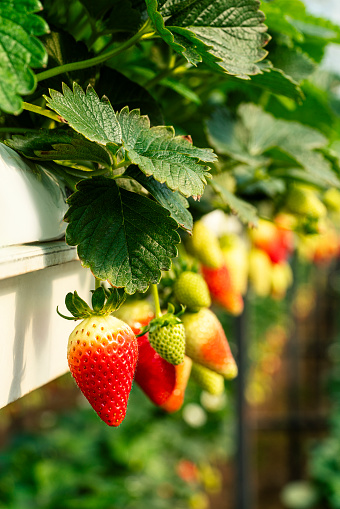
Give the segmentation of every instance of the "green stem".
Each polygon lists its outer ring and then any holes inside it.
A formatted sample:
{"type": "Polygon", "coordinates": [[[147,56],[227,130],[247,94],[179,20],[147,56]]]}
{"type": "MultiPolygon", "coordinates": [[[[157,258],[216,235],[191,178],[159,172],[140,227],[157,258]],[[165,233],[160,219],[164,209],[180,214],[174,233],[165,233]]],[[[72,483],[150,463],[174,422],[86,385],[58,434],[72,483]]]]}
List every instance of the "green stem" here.
{"type": "Polygon", "coordinates": [[[155,311],[156,318],[158,318],[162,316],[159,299],[158,289],[156,284],[152,284],[151,287],[153,298],[154,299],[155,311]]]}
{"type": "Polygon", "coordinates": [[[0,133],[11,133],[15,134],[28,133],[36,133],[39,131],[36,129],[31,129],[16,127],[2,127],[4,128],[0,128],[0,133]]]}
{"type": "Polygon", "coordinates": [[[23,103],[23,109],[29,111],[39,114],[52,119],[57,122],[63,122],[62,117],[59,115],[51,111],[36,105],[24,102],[23,103]]]}
{"type": "Polygon", "coordinates": [[[143,85],[147,89],[149,89],[153,87],[164,79],[176,73],[181,73],[183,68],[183,73],[185,68],[186,71],[186,66],[183,66],[183,62],[178,62],[177,65],[173,63],[170,67],[166,69],[143,85]]]}
{"type": "Polygon", "coordinates": [[[101,285],[101,280],[99,278],[95,277],[95,290],[97,290],[101,285]]]}
{"type": "Polygon", "coordinates": [[[109,59],[115,57],[137,43],[138,41],[149,37],[155,32],[151,27],[151,21],[149,18],[137,33],[129,39],[117,47],[107,52],[90,59],[66,64],[44,71],[36,75],[37,81],[41,81],[58,75],[67,72],[88,68],[102,63],[109,59]]]}

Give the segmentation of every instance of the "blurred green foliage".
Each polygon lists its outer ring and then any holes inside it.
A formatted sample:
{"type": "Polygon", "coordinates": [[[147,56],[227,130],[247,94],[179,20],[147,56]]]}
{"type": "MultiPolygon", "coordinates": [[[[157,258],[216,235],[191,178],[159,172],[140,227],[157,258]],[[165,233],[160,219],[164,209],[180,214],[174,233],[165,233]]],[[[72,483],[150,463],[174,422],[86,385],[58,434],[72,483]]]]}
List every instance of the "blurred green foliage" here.
{"type": "Polygon", "coordinates": [[[169,416],[153,406],[136,385],[131,393],[127,415],[123,425],[118,428],[111,428],[102,423],[82,397],[73,410],[61,414],[53,411],[41,411],[40,421],[34,432],[22,430],[13,436],[9,445],[0,454],[0,509],[7,509],[124,509],[162,509],[194,507],[201,495],[205,501],[204,489],[212,485],[219,489],[219,477],[212,482],[210,462],[219,459],[224,460],[233,453],[233,409],[231,404],[213,412],[206,410],[200,403],[200,392],[193,386],[189,387],[183,412],[187,420],[182,419],[182,411],[169,416]],[[180,475],[179,466],[184,461],[198,473],[190,479],[185,479],[185,474],[180,475]],[[198,406],[200,419],[194,419],[198,406]]]}

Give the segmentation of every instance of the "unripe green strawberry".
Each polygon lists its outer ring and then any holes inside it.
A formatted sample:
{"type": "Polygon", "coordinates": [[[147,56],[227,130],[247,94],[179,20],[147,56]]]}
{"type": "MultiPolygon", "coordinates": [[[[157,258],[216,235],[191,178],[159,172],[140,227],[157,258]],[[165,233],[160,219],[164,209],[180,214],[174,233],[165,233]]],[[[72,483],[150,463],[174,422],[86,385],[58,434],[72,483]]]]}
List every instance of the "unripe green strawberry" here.
{"type": "Polygon", "coordinates": [[[212,304],[208,287],[203,277],[197,273],[189,271],[181,273],[174,286],[174,292],[175,296],[179,302],[190,309],[197,309],[203,307],[208,307],[212,304]]]}
{"type": "Polygon", "coordinates": [[[76,326],[69,338],[67,352],[67,357],[70,370],[77,384],[101,419],[110,426],[118,426],[124,419],[126,412],[128,399],[136,366],[138,354],[138,346],[136,337],[131,328],[124,322],[112,316],[98,316],[94,315],[84,319],[81,323],[76,326]]]}
{"type": "Polygon", "coordinates": [[[201,221],[196,221],[193,227],[192,235],[188,242],[188,247],[191,253],[203,264],[211,268],[219,268],[223,263],[223,256],[218,239],[214,233],[201,221]]]}
{"type": "Polygon", "coordinates": [[[204,390],[209,393],[213,395],[219,395],[223,393],[224,389],[224,380],[223,376],[209,369],[202,365],[198,364],[194,362],[192,366],[191,376],[194,381],[204,390]]]}
{"type": "Polygon", "coordinates": [[[149,340],[150,344],[162,358],[175,365],[181,364],[184,360],[185,352],[185,330],[182,323],[176,323],[174,324],[169,324],[159,327],[154,330],[150,329],[149,336],[149,340]]]}
{"type": "Polygon", "coordinates": [[[318,197],[315,192],[308,188],[300,187],[296,186],[289,190],[286,200],[286,205],[289,210],[294,213],[311,217],[317,219],[327,216],[327,210],[325,206],[318,197]]]}
{"type": "Polygon", "coordinates": [[[186,353],[193,361],[206,367],[222,375],[227,379],[234,378],[237,374],[237,367],[222,326],[215,314],[211,310],[203,307],[198,313],[183,313],[182,320],[185,328],[186,344],[186,353]]]}

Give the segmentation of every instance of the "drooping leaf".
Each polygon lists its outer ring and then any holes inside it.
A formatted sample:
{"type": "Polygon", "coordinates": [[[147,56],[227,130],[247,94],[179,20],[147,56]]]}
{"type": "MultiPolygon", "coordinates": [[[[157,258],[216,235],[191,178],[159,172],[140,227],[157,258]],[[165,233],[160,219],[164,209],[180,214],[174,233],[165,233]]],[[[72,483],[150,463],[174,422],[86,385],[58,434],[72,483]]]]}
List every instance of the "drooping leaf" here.
{"type": "Polygon", "coordinates": [[[320,179],[325,183],[338,187],[340,183],[338,178],[332,170],[330,162],[318,151],[326,145],[327,139],[318,131],[295,121],[293,122],[277,119],[253,104],[245,104],[240,105],[238,112],[239,119],[235,122],[225,113],[218,111],[208,123],[209,138],[212,144],[222,153],[228,155],[237,161],[244,162],[254,167],[268,167],[272,165],[279,167],[282,158],[286,166],[296,167],[298,165],[312,175],[320,179]]]}
{"type": "Polygon", "coordinates": [[[63,94],[54,90],[50,90],[50,97],[46,97],[47,103],[49,107],[59,113],[67,122],[74,129],[90,140],[104,145],[109,144],[120,145],[121,141],[121,130],[114,111],[109,101],[104,98],[100,99],[92,87],[88,87],[85,93],[81,87],[75,82],[72,90],[63,83],[63,94]]]}
{"type": "Polygon", "coordinates": [[[225,187],[220,184],[217,179],[213,179],[210,184],[222,200],[227,210],[229,209],[233,214],[237,215],[242,222],[249,227],[253,227],[257,225],[258,218],[257,209],[252,205],[246,201],[238,197],[233,193],[225,187]]]}
{"type": "Polygon", "coordinates": [[[193,226],[193,219],[191,213],[187,210],[189,205],[186,199],[176,191],[171,191],[166,184],[158,182],[152,175],[148,177],[135,166],[130,166],[126,171],[124,175],[131,177],[141,184],[159,203],[169,211],[172,218],[176,220],[180,227],[188,231],[191,231],[193,226]]]}
{"type": "Polygon", "coordinates": [[[263,73],[253,76],[250,82],[245,85],[250,86],[254,86],[271,92],[274,94],[281,95],[292,99],[300,103],[304,96],[298,83],[294,79],[294,78],[286,74],[283,69],[272,66],[271,62],[268,61],[258,64],[263,73]]]}
{"type": "Polygon", "coordinates": [[[150,123],[148,117],[140,115],[139,109],[130,112],[128,108],[123,108],[117,117],[121,127],[123,146],[127,153],[130,161],[138,166],[147,176],[153,175],[155,179],[162,183],[165,182],[170,189],[177,190],[185,196],[201,196],[204,190],[204,186],[209,175],[209,168],[199,163],[199,161],[212,162],[217,159],[211,149],[203,149],[195,147],[183,137],[175,136],[173,128],[162,126],[150,128],[150,123]]]}
{"type": "Polygon", "coordinates": [[[176,230],[177,224],[169,215],[168,211],[153,201],[143,196],[119,188],[114,180],[101,177],[96,177],[79,182],[77,190],[69,199],[70,207],[64,219],[69,223],[66,232],[66,240],[69,245],[76,245],[80,259],[85,267],[89,267],[96,277],[103,280],[108,280],[113,287],[124,287],[128,294],[132,294],[138,291],[145,292],[151,283],[157,283],[160,279],[162,270],[169,270],[171,263],[171,258],[177,255],[176,245],[179,241],[179,236],[176,230]]]}
{"type": "Polygon", "coordinates": [[[203,62],[214,69],[244,78],[261,72],[256,64],[266,56],[266,51],[262,48],[269,40],[262,12],[258,10],[259,4],[256,0],[228,0],[211,2],[211,0],[169,0],[165,2],[157,2],[157,0],[146,0],[149,15],[160,36],[176,51],[181,54],[193,65],[203,62]]]}
{"type": "Polygon", "coordinates": [[[280,69],[287,75],[291,76],[298,83],[307,78],[316,70],[316,63],[305,53],[297,47],[293,48],[278,46],[275,50],[270,53],[271,59],[274,63],[275,67],[280,69]]]}
{"type": "Polygon", "coordinates": [[[79,161],[86,160],[99,163],[105,166],[112,166],[112,160],[109,152],[105,147],[90,141],[81,135],[70,129],[55,129],[53,130],[41,130],[35,133],[31,131],[24,135],[15,135],[10,139],[6,140],[6,144],[26,157],[31,159],[50,160],[66,160],[79,161]]]}
{"type": "Polygon", "coordinates": [[[36,38],[48,32],[48,26],[42,17],[33,14],[43,8],[38,0],[1,0],[0,7],[0,109],[5,112],[18,115],[22,109],[22,102],[21,95],[26,95],[33,92],[36,86],[36,80],[32,68],[40,68],[47,64],[47,54],[43,44],[36,38]]]}

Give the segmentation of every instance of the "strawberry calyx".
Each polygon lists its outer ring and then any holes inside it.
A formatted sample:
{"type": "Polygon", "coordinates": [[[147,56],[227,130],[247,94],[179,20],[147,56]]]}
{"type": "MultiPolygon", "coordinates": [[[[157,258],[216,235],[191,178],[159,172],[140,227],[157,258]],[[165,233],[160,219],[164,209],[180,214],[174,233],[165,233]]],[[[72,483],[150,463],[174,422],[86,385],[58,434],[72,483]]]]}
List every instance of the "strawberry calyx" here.
{"type": "Polygon", "coordinates": [[[170,325],[174,325],[182,323],[180,317],[185,311],[185,306],[181,306],[181,310],[175,314],[175,308],[170,302],[168,305],[167,313],[164,314],[151,320],[148,325],[144,326],[141,330],[139,334],[136,335],[136,337],[140,337],[148,332],[152,333],[161,328],[170,325]]]}
{"type": "Polygon", "coordinates": [[[116,288],[105,289],[101,286],[92,292],[92,308],[80,297],[76,291],[68,293],[65,298],[65,304],[68,310],[73,316],[68,316],[61,314],[57,306],[57,313],[63,318],[69,320],[81,320],[93,316],[107,316],[114,312],[122,305],[126,298],[126,293],[121,291],[116,288]]]}

